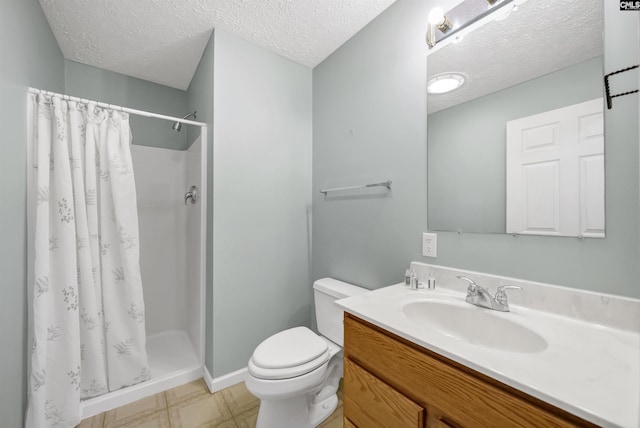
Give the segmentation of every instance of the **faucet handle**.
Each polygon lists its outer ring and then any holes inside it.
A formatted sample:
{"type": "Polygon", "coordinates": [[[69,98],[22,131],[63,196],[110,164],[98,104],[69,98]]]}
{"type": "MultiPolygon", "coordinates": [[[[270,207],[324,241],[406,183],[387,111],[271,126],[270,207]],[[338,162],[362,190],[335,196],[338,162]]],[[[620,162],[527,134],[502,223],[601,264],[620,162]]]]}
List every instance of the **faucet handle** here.
{"type": "Polygon", "coordinates": [[[502,285],[497,288],[497,289],[495,297],[495,301],[502,305],[507,306],[508,306],[508,299],[505,290],[510,289],[516,289],[520,290],[523,288],[519,286],[509,285],[502,285]]]}
{"type": "Polygon", "coordinates": [[[473,293],[477,292],[476,287],[478,287],[474,280],[465,276],[457,276],[457,278],[468,282],[469,284],[467,290],[468,293],[473,293]]]}

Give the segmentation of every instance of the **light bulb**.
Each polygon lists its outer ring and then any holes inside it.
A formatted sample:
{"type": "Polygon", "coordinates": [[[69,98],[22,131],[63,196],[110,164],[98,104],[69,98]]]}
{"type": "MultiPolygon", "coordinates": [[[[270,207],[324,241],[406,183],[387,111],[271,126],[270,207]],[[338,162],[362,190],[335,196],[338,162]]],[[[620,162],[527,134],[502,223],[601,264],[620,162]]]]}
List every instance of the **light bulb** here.
{"type": "Polygon", "coordinates": [[[435,25],[439,25],[445,20],[443,8],[437,7],[431,10],[429,14],[429,18],[428,19],[430,24],[435,25]]]}

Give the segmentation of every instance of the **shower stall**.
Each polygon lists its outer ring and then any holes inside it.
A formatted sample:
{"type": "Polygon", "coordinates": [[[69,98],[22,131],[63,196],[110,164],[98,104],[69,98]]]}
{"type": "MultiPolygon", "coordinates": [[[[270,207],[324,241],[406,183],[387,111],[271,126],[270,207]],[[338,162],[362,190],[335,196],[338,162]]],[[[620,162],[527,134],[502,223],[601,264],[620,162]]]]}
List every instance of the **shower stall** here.
{"type": "MultiPolygon", "coordinates": [[[[203,376],[204,347],[205,261],[204,256],[206,248],[206,201],[203,195],[206,190],[206,147],[201,136],[185,151],[134,145],[131,146],[136,184],[140,238],[140,263],[146,311],[147,353],[152,377],[148,381],[83,402],[83,418],[88,417],[147,396],[199,378],[203,376]],[[197,197],[185,199],[185,194],[195,185],[197,197]]],[[[168,125],[167,132],[172,132],[168,125]]]]}
{"type": "MultiPolygon", "coordinates": [[[[185,151],[136,145],[134,126],[131,153],[137,200],[140,264],[145,312],[147,360],[151,376],[148,380],[81,401],[81,416],[86,418],[202,377],[204,373],[206,252],[207,126],[203,123],[118,107],[127,113],[156,118],[147,120],[166,120],[167,133],[175,133],[181,129],[176,123],[199,127],[200,133],[185,151]]],[[[28,212],[31,218],[38,197],[33,177],[28,176],[28,212]]],[[[29,249],[30,267],[33,259],[33,227],[29,227],[29,249]]],[[[33,273],[30,268],[29,284],[33,284],[33,273]]],[[[28,147],[28,157],[33,156],[33,147],[28,147]]],[[[44,92],[30,89],[34,93],[44,92]]],[[[30,217],[29,224],[34,224],[30,217]]]]}

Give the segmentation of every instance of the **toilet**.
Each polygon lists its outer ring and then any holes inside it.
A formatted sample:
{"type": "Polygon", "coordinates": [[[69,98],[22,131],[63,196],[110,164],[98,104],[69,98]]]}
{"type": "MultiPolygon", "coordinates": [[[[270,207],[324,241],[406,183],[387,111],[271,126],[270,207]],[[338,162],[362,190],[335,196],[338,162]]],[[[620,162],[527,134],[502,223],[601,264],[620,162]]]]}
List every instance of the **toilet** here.
{"type": "Polygon", "coordinates": [[[296,327],[277,333],[263,341],[254,351],[248,365],[248,374],[245,381],[247,389],[261,400],[256,428],[314,428],[330,416],[336,408],[338,403],[337,392],[340,380],[343,375],[343,310],[334,303],[336,300],[364,293],[366,289],[330,278],[323,278],[314,283],[314,297],[317,323],[319,335],[305,327],[296,327]]]}

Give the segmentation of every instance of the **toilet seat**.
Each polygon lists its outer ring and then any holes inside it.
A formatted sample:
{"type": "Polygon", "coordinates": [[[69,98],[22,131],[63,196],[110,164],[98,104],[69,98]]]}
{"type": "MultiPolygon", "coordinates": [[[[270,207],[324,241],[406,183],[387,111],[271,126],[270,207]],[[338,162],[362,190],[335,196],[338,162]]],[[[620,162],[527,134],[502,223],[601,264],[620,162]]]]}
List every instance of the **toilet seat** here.
{"type": "Polygon", "coordinates": [[[257,347],[249,361],[248,368],[250,374],[260,379],[286,379],[296,377],[311,372],[325,363],[330,359],[329,347],[326,341],[306,327],[296,327],[276,334],[268,338],[257,347]]]}

